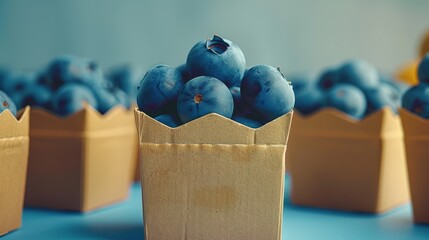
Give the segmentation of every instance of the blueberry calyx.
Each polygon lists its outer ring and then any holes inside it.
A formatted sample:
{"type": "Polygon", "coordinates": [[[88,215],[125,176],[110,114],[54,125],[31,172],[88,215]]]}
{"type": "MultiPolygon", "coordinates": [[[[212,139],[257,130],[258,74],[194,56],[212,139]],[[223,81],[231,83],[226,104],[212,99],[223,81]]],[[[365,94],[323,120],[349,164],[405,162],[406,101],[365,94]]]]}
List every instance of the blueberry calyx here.
{"type": "Polygon", "coordinates": [[[414,104],[413,109],[415,113],[420,114],[422,113],[424,109],[423,108],[423,103],[421,101],[417,100],[416,101],[414,104]]]}
{"type": "Polygon", "coordinates": [[[328,80],[324,82],[323,81],[323,85],[322,83],[323,87],[327,89],[332,87],[333,85],[333,83],[329,80],[328,80]]]}
{"type": "Polygon", "coordinates": [[[285,75],[284,75],[279,66],[276,68],[277,70],[281,75],[288,83],[290,85],[292,85],[292,82],[286,79],[285,75]]]}
{"type": "Polygon", "coordinates": [[[94,71],[98,68],[98,64],[92,61],[90,63],[89,61],[88,68],[90,71],[94,71]]]}
{"type": "Polygon", "coordinates": [[[200,94],[196,94],[194,97],[194,102],[198,104],[202,102],[203,98],[204,97],[200,94]]]}
{"type": "Polygon", "coordinates": [[[346,95],[345,91],[341,90],[337,92],[337,96],[340,97],[344,97],[346,95]]]}
{"type": "Polygon", "coordinates": [[[224,53],[230,46],[231,45],[224,41],[224,39],[217,35],[214,35],[212,39],[207,39],[206,44],[206,48],[215,54],[219,55],[220,54],[224,53]]]}
{"type": "Polygon", "coordinates": [[[420,106],[415,106],[414,110],[417,114],[421,114],[423,112],[423,108],[420,106]]]}

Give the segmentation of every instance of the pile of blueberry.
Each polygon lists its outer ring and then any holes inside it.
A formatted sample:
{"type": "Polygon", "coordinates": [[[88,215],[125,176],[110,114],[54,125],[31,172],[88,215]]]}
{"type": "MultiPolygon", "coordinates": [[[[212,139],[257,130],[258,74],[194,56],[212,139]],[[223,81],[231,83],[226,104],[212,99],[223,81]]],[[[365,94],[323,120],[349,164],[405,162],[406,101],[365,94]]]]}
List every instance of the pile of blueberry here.
{"type": "Polygon", "coordinates": [[[317,78],[311,78],[311,76],[291,77],[296,97],[296,103],[295,108],[303,114],[307,115],[326,107],[335,108],[343,112],[356,119],[361,119],[370,114],[386,106],[390,107],[396,114],[401,102],[401,96],[410,86],[392,79],[386,75],[379,73],[377,69],[368,62],[361,60],[351,60],[338,67],[329,68],[324,71],[317,78]]]}
{"type": "Polygon", "coordinates": [[[422,117],[422,118],[429,119],[429,53],[424,56],[419,65],[417,75],[418,75],[419,83],[418,85],[414,86],[407,91],[405,93],[402,99],[402,107],[422,117]]]}
{"type": "Polygon", "coordinates": [[[240,48],[232,42],[216,35],[212,38],[198,42],[190,51],[187,57],[186,63],[176,68],[165,65],[159,65],[149,70],[140,82],[137,97],[137,104],[140,110],[159,121],[171,127],[176,127],[210,113],[216,113],[241,123],[252,128],[256,128],[292,110],[295,100],[294,93],[291,86],[279,69],[266,65],[258,65],[246,70],[246,64],[244,55],[240,48]]]}
{"type": "Polygon", "coordinates": [[[93,107],[103,114],[116,105],[122,105],[128,109],[131,105],[132,101],[136,96],[136,91],[140,76],[134,77],[131,69],[126,67],[117,68],[105,77],[104,77],[100,67],[92,60],[75,56],[66,55],[55,58],[39,73],[12,73],[4,70],[0,76],[0,89],[7,93],[19,109],[25,106],[40,107],[53,112],[60,116],[68,116],[82,109],[85,102],[93,107]]]}

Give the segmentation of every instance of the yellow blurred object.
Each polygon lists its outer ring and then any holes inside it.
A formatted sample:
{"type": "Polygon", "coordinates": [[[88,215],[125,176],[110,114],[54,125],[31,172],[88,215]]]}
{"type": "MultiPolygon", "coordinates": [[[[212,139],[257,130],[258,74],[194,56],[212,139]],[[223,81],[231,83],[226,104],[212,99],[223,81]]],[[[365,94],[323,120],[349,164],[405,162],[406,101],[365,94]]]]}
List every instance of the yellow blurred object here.
{"type": "Polygon", "coordinates": [[[422,57],[427,53],[429,52],[429,30],[428,30],[422,40],[422,42],[420,48],[420,56],[422,57]]]}
{"type": "Polygon", "coordinates": [[[411,85],[417,85],[418,83],[417,70],[420,60],[421,59],[417,59],[410,63],[408,63],[403,67],[396,73],[396,77],[400,80],[401,80],[411,85]]]}
{"type": "Polygon", "coordinates": [[[429,29],[428,29],[422,39],[420,47],[420,53],[419,51],[420,56],[419,58],[414,60],[414,61],[408,63],[401,68],[399,70],[396,74],[396,76],[398,79],[411,85],[417,85],[418,83],[417,69],[422,57],[426,54],[429,53],[429,29]]]}

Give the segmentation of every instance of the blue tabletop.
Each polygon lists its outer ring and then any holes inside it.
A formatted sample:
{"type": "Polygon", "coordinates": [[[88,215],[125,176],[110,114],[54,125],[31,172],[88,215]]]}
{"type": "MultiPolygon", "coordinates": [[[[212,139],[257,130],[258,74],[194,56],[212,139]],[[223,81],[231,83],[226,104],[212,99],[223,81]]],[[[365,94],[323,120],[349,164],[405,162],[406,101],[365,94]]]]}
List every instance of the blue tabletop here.
{"type": "MultiPolygon", "coordinates": [[[[412,224],[411,205],[405,205],[387,213],[379,215],[347,213],[296,207],[290,204],[288,193],[289,187],[286,183],[285,207],[283,221],[283,239],[299,240],[303,239],[334,240],[368,240],[375,239],[379,240],[414,239],[429,239],[429,226],[412,224]]],[[[1,240],[40,239],[143,239],[142,213],[140,185],[134,184],[131,190],[129,199],[119,204],[85,214],[69,212],[50,211],[34,209],[24,209],[22,228],[2,237],[1,240]]]]}

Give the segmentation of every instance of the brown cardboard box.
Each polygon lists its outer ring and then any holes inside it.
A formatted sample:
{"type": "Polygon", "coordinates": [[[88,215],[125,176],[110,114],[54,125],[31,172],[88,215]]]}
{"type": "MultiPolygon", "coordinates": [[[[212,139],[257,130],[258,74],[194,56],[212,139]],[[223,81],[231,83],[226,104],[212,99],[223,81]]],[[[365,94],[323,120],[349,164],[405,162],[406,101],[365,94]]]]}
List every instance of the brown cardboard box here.
{"type": "Polygon", "coordinates": [[[407,160],[412,203],[413,207],[414,219],[416,223],[429,223],[429,176],[428,172],[429,166],[429,120],[426,120],[404,109],[400,109],[400,113],[404,131],[404,138],[407,160]]]}
{"type": "Polygon", "coordinates": [[[287,114],[257,129],[252,129],[216,114],[210,114],[173,129],[162,124],[136,109],[136,122],[140,139],[143,207],[145,234],[145,239],[247,239],[281,239],[284,183],[284,157],[292,113],[287,114]]]}
{"type": "Polygon", "coordinates": [[[8,111],[3,111],[0,115],[0,236],[19,228],[21,225],[24,197],[25,183],[27,167],[29,147],[29,108],[27,107],[18,114],[18,120],[8,111]]]}
{"type": "Polygon", "coordinates": [[[89,106],[86,106],[83,110],[67,118],[60,118],[43,110],[31,109],[31,128],[30,133],[31,141],[25,202],[26,206],[79,211],[87,211],[99,208],[126,199],[134,176],[134,166],[137,151],[135,141],[135,130],[133,112],[119,107],[113,109],[103,116],[89,106]]]}
{"type": "Polygon", "coordinates": [[[294,204],[306,206],[339,210],[356,211],[375,213],[383,212],[408,201],[409,195],[403,139],[403,135],[400,118],[389,109],[385,108],[359,121],[354,120],[334,109],[324,109],[308,117],[304,117],[297,112],[294,116],[294,125],[291,131],[291,140],[288,145],[287,164],[291,177],[291,199],[294,204]]]}

